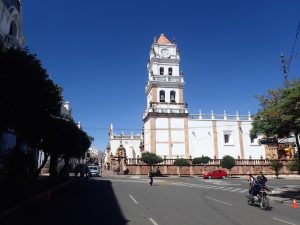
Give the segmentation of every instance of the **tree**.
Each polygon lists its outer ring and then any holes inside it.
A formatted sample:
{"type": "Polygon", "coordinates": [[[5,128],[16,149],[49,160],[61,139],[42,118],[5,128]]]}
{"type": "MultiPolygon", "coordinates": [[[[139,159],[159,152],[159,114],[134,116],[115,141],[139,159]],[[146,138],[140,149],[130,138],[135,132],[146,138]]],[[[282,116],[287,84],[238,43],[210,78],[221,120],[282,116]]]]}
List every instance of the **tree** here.
{"type": "Polygon", "coordinates": [[[230,179],[231,177],[231,170],[236,164],[235,159],[231,156],[227,155],[223,157],[220,164],[221,166],[222,167],[228,169],[230,174],[230,179]]]}
{"type": "Polygon", "coordinates": [[[207,165],[210,161],[211,159],[211,158],[207,156],[203,156],[203,154],[201,157],[197,157],[192,160],[192,164],[195,165],[200,165],[198,164],[204,165],[205,170],[207,165]]]}
{"type": "Polygon", "coordinates": [[[272,160],[270,166],[272,166],[270,167],[274,170],[277,180],[279,175],[279,171],[283,166],[283,164],[278,160],[272,160]]]}
{"type": "Polygon", "coordinates": [[[188,160],[183,158],[179,158],[175,160],[173,164],[175,166],[179,167],[179,176],[181,176],[181,167],[188,166],[190,165],[188,160]]]}
{"type": "Polygon", "coordinates": [[[32,147],[36,147],[38,148],[42,140],[41,136],[45,131],[49,117],[53,115],[59,117],[62,102],[61,87],[55,84],[49,77],[46,71],[42,66],[40,61],[36,55],[29,53],[27,50],[12,48],[5,49],[0,43],[0,103],[1,107],[0,114],[0,132],[12,129],[16,134],[17,140],[16,149],[20,149],[20,143],[25,142],[32,147]]]}
{"type": "MultiPolygon", "coordinates": [[[[259,135],[263,135],[267,137],[283,138],[285,137],[294,136],[295,137],[298,153],[300,148],[299,142],[300,126],[300,78],[287,84],[285,88],[280,88],[273,90],[269,90],[267,95],[258,96],[260,103],[261,108],[255,117],[252,123],[252,128],[250,132],[251,138],[255,138],[259,135]]],[[[298,172],[300,175],[300,163],[298,166],[298,172]]],[[[300,154],[298,154],[298,159],[300,159],[300,154]]]]}
{"type": "Polygon", "coordinates": [[[72,120],[67,120],[60,118],[53,117],[48,124],[47,131],[44,135],[43,150],[47,155],[51,155],[50,168],[50,177],[57,177],[57,163],[58,157],[64,158],[65,165],[63,171],[67,176],[69,169],[69,159],[72,157],[78,158],[82,157],[89,148],[91,144],[91,138],[83,131],[77,127],[76,123],[72,120]]]}
{"type": "Polygon", "coordinates": [[[148,165],[150,166],[150,168],[154,165],[159,163],[163,161],[163,159],[159,156],[158,156],[154,153],[146,152],[142,154],[141,161],[142,161],[148,165]]]}

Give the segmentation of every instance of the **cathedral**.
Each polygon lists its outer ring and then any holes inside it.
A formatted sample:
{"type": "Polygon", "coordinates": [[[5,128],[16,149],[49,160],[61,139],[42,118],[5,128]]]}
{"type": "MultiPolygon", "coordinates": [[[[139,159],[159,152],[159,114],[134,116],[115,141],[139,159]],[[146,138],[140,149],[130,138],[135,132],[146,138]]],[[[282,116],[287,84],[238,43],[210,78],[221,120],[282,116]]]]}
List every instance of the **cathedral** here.
{"type": "Polygon", "coordinates": [[[117,155],[118,150],[121,146],[125,150],[127,158],[135,158],[139,156],[144,152],[151,152],[163,157],[170,158],[183,157],[181,158],[199,157],[203,155],[212,158],[219,159],[226,155],[230,155],[237,159],[258,159],[265,158],[265,147],[259,145],[257,139],[251,139],[249,134],[251,128],[252,118],[250,114],[246,115],[240,115],[237,111],[235,115],[228,115],[225,111],[221,114],[216,114],[212,112],[209,114],[190,114],[188,107],[184,99],[184,76],[180,69],[180,56],[176,41],[171,41],[162,33],[158,39],[155,38],[150,50],[147,66],[147,81],[145,89],[146,99],[146,109],[143,116],[143,133],[135,135],[114,134],[113,127],[111,124],[109,131],[109,137],[107,149],[107,160],[111,156],[117,155]]]}

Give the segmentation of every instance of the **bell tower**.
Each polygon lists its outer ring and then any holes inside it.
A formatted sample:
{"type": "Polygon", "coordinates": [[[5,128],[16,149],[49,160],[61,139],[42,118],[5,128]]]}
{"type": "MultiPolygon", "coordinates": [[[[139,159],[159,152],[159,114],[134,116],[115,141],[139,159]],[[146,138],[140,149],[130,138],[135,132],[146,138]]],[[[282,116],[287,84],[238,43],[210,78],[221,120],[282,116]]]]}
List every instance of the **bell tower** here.
{"type": "Polygon", "coordinates": [[[180,55],[175,40],[171,43],[168,38],[162,33],[157,41],[155,37],[150,50],[150,56],[147,64],[148,80],[145,89],[147,100],[147,106],[143,116],[144,126],[144,150],[155,153],[161,156],[165,156],[169,158],[173,158],[177,156],[188,158],[189,154],[188,123],[188,109],[187,104],[184,103],[183,95],[184,79],[183,74],[180,70],[180,55]]]}

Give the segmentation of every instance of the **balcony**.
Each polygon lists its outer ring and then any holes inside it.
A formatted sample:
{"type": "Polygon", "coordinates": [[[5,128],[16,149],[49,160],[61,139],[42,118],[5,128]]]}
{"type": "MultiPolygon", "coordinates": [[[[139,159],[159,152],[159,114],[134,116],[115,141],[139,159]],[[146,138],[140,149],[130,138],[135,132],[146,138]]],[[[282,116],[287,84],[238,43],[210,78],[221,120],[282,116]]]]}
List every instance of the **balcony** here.
{"type": "Polygon", "coordinates": [[[218,114],[205,114],[199,113],[201,114],[190,114],[189,117],[190,120],[216,120],[233,121],[252,121],[252,117],[250,114],[250,113],[247,115],[240,115],[237,113],[236,115],[218,114]]]}
{"type": "Polygon", "coordinates": [[[186,114],[188,113],[188,109],[186,108],[157,108],[149,107],[151,108],[147,108],[144,113],[143,118],[143,119],[150,113],[168,114],[186,114]]]}
{"type": "Polygon", "coordinates": [[[152,75],[151,77],[150,75],[149,81],[167,82],[184,82],[184,80],[183,76],[176,76],[160,75],[152,75]]]}

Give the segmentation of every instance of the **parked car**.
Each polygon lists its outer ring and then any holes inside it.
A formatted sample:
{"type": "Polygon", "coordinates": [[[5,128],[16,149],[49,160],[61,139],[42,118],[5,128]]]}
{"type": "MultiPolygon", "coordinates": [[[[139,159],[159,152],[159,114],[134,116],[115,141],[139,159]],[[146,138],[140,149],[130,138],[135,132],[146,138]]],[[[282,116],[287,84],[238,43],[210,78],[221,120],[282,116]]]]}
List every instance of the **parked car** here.
{"type": "Polygon", "coordinates": [[[225,179],[227,176],[227,172],[223,170],[215,170],[213,171],[204,173],[203,176],[204,179],[215,179],[220,178],[218,179],[222,178],[225,179]]]}
{"type": "Polygon", "coordinates": [[[100,170],[99,166],[92,165],[87,167],[89,167],[89,175],[92,176],[100,176],[101,171],[100,170]]]}

